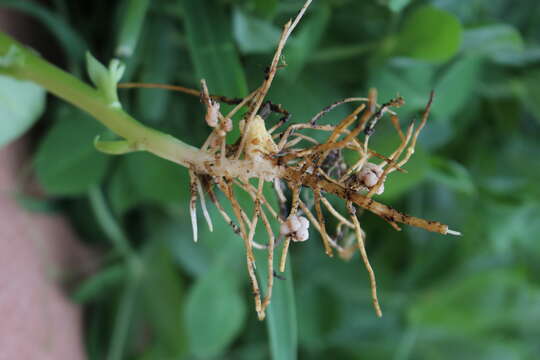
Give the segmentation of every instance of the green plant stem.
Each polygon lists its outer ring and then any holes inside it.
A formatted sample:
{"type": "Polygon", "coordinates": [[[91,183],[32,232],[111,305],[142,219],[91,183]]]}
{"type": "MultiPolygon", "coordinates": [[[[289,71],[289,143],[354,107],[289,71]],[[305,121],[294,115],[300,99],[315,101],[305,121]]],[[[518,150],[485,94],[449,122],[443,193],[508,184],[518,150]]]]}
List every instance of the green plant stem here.
{"type": "Polygon", "coordinates": [[[124,0],[124,4],[125,14],[120,33],[117,47],[115,51],[117,56],[124,58],[130,57],[135,50],[141,31],[146,14],[149,7],[150,0],[124,0]]]}
{"type": "Polygon", "coordinates": [[[95,186],[90,189],[88,194],[91,206],[99,224],[112,243],[117,252],[121,254],[123,257],[128,258],[134,256],[134,252],[130,245],[126,235],[115,220],[106,203],[103,193],[99,187],[95,186]]]}
{"type": "Polygon", "coordinates": [[[99,223],[103,230],[109,238],[117,252],[121,254],[124,260],[123,265],[127,267],[128,273],[127,282],[121,296],[114,322],[114,327],[107,356],[107,360],[119,360],[123,358],[126,340],[128,336],[136,298],[140,288],[141,280],[141,276],[144,270],[143,264],[138,255],[132,248],[126,235],[118,224],[106,203],[103,193],[99,187],[93,187],[89,192],[89,197],[91,205],[99,223]]]}
{"type": "Polygon", "coordinates": [[[80,80],[47,62],[31,51],[5,34],[0,33],[0,57],[4,57],[4,63],[0,65],[0,72],[24,80],[35,82],[57,96],[72,104],[91,115],[116,134],[128,140],[134,148],[151,152],[158,156],[180,164],[186,167],[193,159],[198,160],[206,158],[207,154],[169,135],[145,126],[120,109],[112,107],[98,91],[80,80]],[[5,58],[9,52],[15,53],[17,59],[11,62],[5,58]]]}
{"type": "Polygon", "coordinates": [[[118,305],[118,311],[116,312],[115,323],[107,356],[107,360],[120,360],[124,358],[123,356],[126,340],[128,336],[133,312],[136,298],[139,288],[140,280],[140,276],[130,276],[121,297],[120,302],[118,305]]]}

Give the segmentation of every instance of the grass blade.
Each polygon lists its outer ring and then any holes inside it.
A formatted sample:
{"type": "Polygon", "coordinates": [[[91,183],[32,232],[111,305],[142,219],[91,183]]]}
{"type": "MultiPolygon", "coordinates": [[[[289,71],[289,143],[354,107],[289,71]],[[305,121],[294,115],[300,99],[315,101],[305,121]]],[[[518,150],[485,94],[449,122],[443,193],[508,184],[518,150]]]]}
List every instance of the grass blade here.
{"type": "Polygon", "coordinates": [[[124,355],[125,345],[127,341],[132,320],[137,294],[139,290],[139,278],[132,276],[128,281],[121,296],[114,322],[114,327],[111,339],[110,346],[108,350],[107,360],[121,360],[124,355]]]}
{"type": "Polygon", "coordinates": [[[231,34],[229,16],[225,11],[224,7],[218,4],[210,5],[205,1],[182,0],[181,3],[183,7],[186,34],[191,57],[196,71],[197,85],[200,78],[206,79],[211,93],[233,96],[243,96],[247,94],[247,87],[246,80],[231,34]]]}
{"type": "MultiPolygon", "coordinates": [[[[266,316],[266,322],[268,331],[271,355],[273,360],[297,360],[298,346],[296,304],[293,283],[293,275],[291,267],[291,254],[289,254],[285,273],[283,275],[286,280],[276,279],[275,278],[271,303],[267,309],[266,316]]],[[[256,252],[257,268],[260,282],[263,289],[266,287],[267,279],[267,267],[266,269],[267,258],[265,252],[256,252]]],[[[278,255],[281,252],[276,249],[278,255]]]]}
{"type": "Polygon", "coordinates": [[[149,0],[125,0],[124,5],[124,10],[121,14],[126,14],[124,18],[121,26],[116,49],[115,52],[116,56],[123,58],[127,58],[131,56],[136,48],[149,5],[149,0]]]}

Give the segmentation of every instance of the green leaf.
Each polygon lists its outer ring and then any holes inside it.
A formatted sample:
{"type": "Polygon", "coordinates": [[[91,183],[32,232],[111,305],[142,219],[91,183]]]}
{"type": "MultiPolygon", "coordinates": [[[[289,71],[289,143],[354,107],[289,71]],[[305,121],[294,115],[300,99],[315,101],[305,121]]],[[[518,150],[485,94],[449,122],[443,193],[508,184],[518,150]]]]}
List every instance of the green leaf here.
{"type": "Polygon", "coordinates": [[[524,104],[525,106],[538,122],[540,122],[540,102],[537,100],[540,99],[540,70],[535,69],[527,72],[525,76],[516,81],[512,84],[515,92],[524,104]]]}
{"type": "MultiPolygon", "coordinates": [[[[540,251],[540,245],[537,240],[529,235],[537,233],[540,229],[540,225],[536,220],[540,214],[540,208],[538,204],[530,201],[519,205],[499,203],[492,200],[485,212],[486,224],[488,229],[483,232],[487,232],[489,241],[493,252],[502,256],[511,256],[521,252],[523,257],[532,256],[540,251]],[[497,219],[497,222],[490,222],[489,219],[497,219]]],[[[484,246],[483,250],[486,250],[484,246]]]]}
{"type": "MultiPolygon", "coordinates": [[[[185,57],[187,55],[177,46],[175,46],[174,39],[178,32],[173,22],[165,19],[150,17],[148,20],[146,35],[141,43],[140,51],[142,62],[139,72],[138,82],[161,83],[172,83],[175,81],[174,77],[177,70],[176,66],[181,56],[185,57]],[[157,37],[161,41],[156,41],[157,37]]],[[[170,91],[159,89],[139,89],[136,94],[136,109],[139,118],[145,122],[152,124],[166,121],[168,108],[172,95],[170,91]]],[[[178,103],[185,98],[176,95],[175,102],[178,103]]]]}
{"type": "Polygon", "coordinates": [[[481,334],[487,335],[495,329],[505,329],[509,331],[534,327],[540,320],[540,311],[529,311],[540,298],[540,291],[536,288],[532,288],[526,281],[523,275],[517,270],[499,268],[480,271],[460,276],[449,281],[438,285],[426,291],[410,309],[409,318],[413,325],[429,329],[434,333],[443,331],[447,334],[473,336],[481,334]]]}
{"type": "MultiPolygon", "coordinates": [[[[289,254],[287,260],[286,271],[282,275],[284,280],[275,278],[271,302],[266,311],[266,321],[270,345],[270,351],[274,360],[293,360],[297,359],[298,347],[298,329],[296,313],[296,305],[293,282],[293,275],[291,263],[291,254],[289,254]]],[[[267,265],[268,261],[266,252],[258,251],[255,254],[258,266],[257,273],[260,285],[264,289],[266,289],[267,279],[267,265]]],[[[274,267],[277,273],[277,262],[280,256],[274,256],[274,267]]],[[[280,248],[276,249],[275,254],[281,254],[280,248]]],[[[258,234],[261,239],[261,234],[258,234]]]]}
{"type": "Polygon", "coordinates": [[[35,167],[38,179],[47,192],[52,195],[64,195],[68,196],[79,195],[85,192],[92,186],[100,183],[104,175],[108,164],[109,158],[95,150],[93,146],[93,139],[96,133],[102,132],[104,128],[93,119],[81,112],[73,109],[63,108],[54,124],[40,144],[35,159],[35,167]]]}
{"type": "Polygon", "coordinates": [[[518,30],[513,26],[506,24],[492,24],[466,30],[464,33],[463,44],[463,50],[475,54],[482,54],[497,62],[505,63],[512,57],[520,57],[524,50],[524,42],[518,30]]]}
{"type": "MultiPolygon", "coordinates": [[[[297,122],[302,122],[310,119],[331,103],[340,100],[344,98],[343,92],[325,77],[321,76],[315,79],[306,74],[300,74],[298,81],[292,82],[281,77],[276,78],[270,90],[269,95],[273,102],[282,104],[292,115],[292,121],[297,122]],[[321,80],[325,85],[321,87],[321,80]]],[[[335,124],[341,119],[348,115],[352,107],[348,104],[336,108],[324,116],[319,122],[322,124],[335,124]]],[[[312,135],[320,140],[328,136],[322,132],[313,133],[309,135],[312,135]]]]}
{"type": "Polygon", "coordinates": [[[192,353],[199,357],[208,357],[221,355],[238,335],[244,324],[246,313],[245,295],[240,293],[233,274],[223,264],[218,262],[209,272],[197,280],[188,295],[185,311],[185,323],[188,333],[189,346],[192,353]]]}
{"type": "Polygon", "coordinates": [[[100,62],[89,52],[86,53],[87,68],[88,74],[93,84],[99,89],[107,85],[109,77],[108,71],[106,67],[100,62]]]}
{"type": "Polygon", "coordinates": [[[143,300],[144,316],[151,324],[150,329],[152,338],[161,358],[181,358],[187,351],[187,336],[182,319],[182,314],[184,310],[184,292],[181,279],[172,261],[172,257],[165,242],[154,237],[148,243],[143,256],[144,271],[141,280],[141,287],[143,300]]]}
{"type": "Polygon", "coordinates": [[[272,25],[269,21],[262,20],[243,12],[240,8],[236,7],[233,13],[233,27],[235,39],[242,53],[248,54],[273,52],[279,39],[281,31],[276,27],[272,25]]]}
{"type": "MultiPolygon", "coordinates": [[[[395,171],[390,174],[385,181],[384,191],[381,195],[377,195],[375,198],[383,201],[389,201],[399,197],[411,190],[425,180],[429,166],[428,161],[429,159],[428,154],[422,146],[425,134],[420,133],[414,153],[406,164],[402,166],[406,173],[395,171]]],[[[370,147],[379,153],[386,156],[390,156],[399,145],[401,141],[394,128],[390,124],[385,116],[377,126],[375,132],[370,141],[370,147]]],[[[354,158],[346,158],[349,163],[355,163],[358,159],[358,155],[354,153],[354,158]]],[[[416,126],[418,126],[419,120],[415,119],[416,126]]],[[[405,157],[406,149],[400,158],[405,157]]],[[[403,129],[409,123],[401,125],[403,129]]]]}
{"type": "Polygon", "coordinates": [[[168,204],[181,202],[181,198],[187,199],[187,195],[189,191],[189,182],[186,171],[178,165],[150,154],[141,152],[142,153],[133,153],[119,159],[119,163],[112,178],[109,190],[112,206],[115,211],[121,213],[141,203],[149,203],[168,204]]]}
{"type": "Polygon", "coordinates": [[[414,154],[411,158],[408,163],[403,166],[407,173],[403,173],[396,171],[389,175],[385,183],[385,188],[384,193],[380,195],[380,199],[389,200],[394,199],[406,193],[425,180],[427,175],[428,167],[428,154],[421,147],[417,146],[414,154]]]}
{"type": "Polygon", "coordinates": [[[403,10],[411,1],[412,0],[387,0],[388,4],[387,6],[394,12],[399,12],[403,10]]]}
{"type": "Polygon", "coordinates": [[[295,81],[303,68],[315,51],[326,30],[330,17],[330,8],[327,6],[319,6],[312,14],[301,22],[283,51],[283,55],[287,64],[281,76],[291,82],[295,81]]]}
{"type": "Polygon", "coordinates": [[[22,50],[18,45],[11,43],[9,46],[9,38],[1,33],[3,42],[4,41],[8,40],[8,44],[3,44],[7,50],[4,54],[0,56],[0,70],[8,75],[12,75],[12,70],[23,66],[26,60],[25,55],[22,50]]]}
{"type": "Polygon", "coordinates": [[[32,83],[25,81],[20,81],[6,76],[0,75],[0,147],[8,143],[21,135],[30,128],[43,112],[45,103],[45,93],[42,88],[32,83]]]}
{"type": "Polygon", "coordinates": [[[454,161],[434,156],[431,156],[431,167],[428,176],[438,183],[442,183],[456,191],[471,195],[476,191],[475,186],[473,181],[471,175],[464,166],[454,161]]]}
{"type": "Polygon", "coordinates": [[[15,197],[18,206],[25,210],[29,212],[36,213],[47,213],[51,214],[53,213],[57,213],[59,210],[58,204],[50,199],[44,199],[38,195],[34,195],[20,191],[15,193],[15,197]]]}
{"type": "Polygon", "coordinates": [[[109,290],[117,288],[126,278],[126,268],[122,265],[115,265],[104,269],[93,275],[80,284],[72,296],[73,300],[78,303],[83,304],[93,300],[108,293],[109,290]]]}
{"type": "Polygon", "coordinates": [[[229,96],[245,96],[247,92],[247,86],[245,76],[231,36],[230,26],[228,16],[223,6],[217,3],[212,5],[205,1],[182,0],[181,3],[183,8],[187,39],[191,57],[196,71],[196,82],[203,78],[206,80],[211,93],[229,96]]]}
{"type": "MultiPolygon", "coordinates": [[[[166,242],[168,246],[175,263],[182,268],[184,272],[192,276],[200,276],[206,273],[211,266],[212,260],[212,256],[206,247],[207,241],[212,238],[212,234],[205,233],[203,229],[201,238],[204,239],[204,243],[194,243],[191,231],[191,226],[184,221],[187,215],[187,207],[184,203],[186,213],[183,217],[181,213],[178,221],[173,221],[159,225],[154,227],[155,238],[166,242]]],[[[237,241],[239,238],[229,238],[225,227],[221,227],[221,223],[218,215],[211,207],[209,210],[216,227],[214,231],[224,235],[219,237],[219,241],[237,241]]]]}
{"type": "Polygon", "coordinates": [[[311,286],[304,286],[299,292],[299,298],[302,299],[302,306],[298,307],[298,315],[299,337],[302,345],[315,350],[319,350],[323,349],[328,345],[326,340],[332,333],[336,329],[342,318],[341,313],[340,300],[331,289],[319,285],[311,284],[311,286]]]}
{"type": "MultiPolygon", "coordinates": [[[[114,314],[114,325],[109,343],[107,359],[110,360],[123,360],[126,349],[126,345],[130,331],[133,322],[135,306],[138,300],[139,291],[140,289],[139,276],[135,274],[131,274],[127,279],[116,310],[114,314]]],[[[131,261],[135,262],[136,258],[132,258],[131,261]]]]}
{"type": "Polygon", "coordinates": [[[87,51],[86,55],[88,75],[93,83],[103,96],[109,103],[113,107],[121,108],[121,105],[118,99],[117,90],[117,84],[124,73],[126,66],[116,59],[111,59],[108,69],[102,64],[87,51]]]}
{"type": "Polygon", "coordinates": [[[451,120],[474,96],[474,92],[477,87],[481,74],[481,67],[482,63],[480,58],[475,56],[468,56],[460,59],[447,68],[438,81],[435,87],[436,95],[436,100],[433,106],[433,114],[440,118],[451,120]]]}
{"type": "Polygon", "coordinates": [[[251,2],[253,2],[255,7],[254,11],[260,16],[266,18],[272,18],[274,15],[278,6],[278,0],[255,0],[251,2]]]}
{"type": "MultiPolygon", "coordinates": [[[[192,62],[195,69],[194,80],[198,87],[201,78],[206,80],[210,93],[232,97],[242,97],[248,94],[247,81],[232,36],[230,26],[230,19],[226,8],[220,3],[211,4],[205,1],[182,0],[180,3],[183,10],[188,47],[192,62]]],[[[240,134],[238,127],[234,127],[227,137],[230,141],[235,141],[240,134]]],[[[222,106],[222,110],[226,112],[229,106],[222,106]]]]}
{"type": "Polygon", "coordinates": [[[456,54],[460,47],[462,39],[462,28],[460,23],[455,16],[447,12],[431,6],[424,6],[419,8],[409,15],[405,21],[403,27],[397,37],[397,42],[395,54],[424,60],[436,63],[447,61],[456,54]]]}
{"type": "Polygon", "coordinates": [[[395,59],[388,64],[378,68],[371,72],[369,82],[369,86],[377,89],[380,102],[385,102],[399,95],[403,97],[405,101],[405,105],[396,110],[400,118],[405,118],[409,115],[421,109],[425,108],[430,92],[433,87],[433,82],[435,71],[435,67],[421,62],[402,59],[395,59]]]}

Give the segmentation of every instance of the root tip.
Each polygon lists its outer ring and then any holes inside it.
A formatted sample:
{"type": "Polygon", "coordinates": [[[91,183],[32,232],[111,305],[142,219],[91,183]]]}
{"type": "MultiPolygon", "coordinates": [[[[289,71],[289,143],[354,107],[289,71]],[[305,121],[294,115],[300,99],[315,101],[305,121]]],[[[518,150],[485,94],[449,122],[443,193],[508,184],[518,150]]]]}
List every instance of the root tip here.
{"type": "Polygon", "coordinates": [[[462,233],[457,231],[455,231],[448,229],[446,233],[446,235],[462,236],[462,233]]]}

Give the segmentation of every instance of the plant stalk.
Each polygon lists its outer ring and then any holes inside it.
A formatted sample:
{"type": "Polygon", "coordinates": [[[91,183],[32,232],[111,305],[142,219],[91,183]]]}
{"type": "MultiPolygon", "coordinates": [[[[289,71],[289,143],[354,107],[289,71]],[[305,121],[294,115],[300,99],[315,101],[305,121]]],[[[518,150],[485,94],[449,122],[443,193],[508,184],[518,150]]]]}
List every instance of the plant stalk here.
{"type": "Polygon", "coordinates": [[[139,150],[146,150],[156,155],[187,167],[194,160],[207,157],[211,158],[208,154],[169,135],[143,125],[121,109],[110,106],[100,92],[75,77],[42,59],[33,51],[25,47],[7,35],[0,32],[0,72],[17,78],[34,82],[43,87],[55,95],[70,103],[91,115],[116,134],[128,140],[133,147],[139,150]]]}

